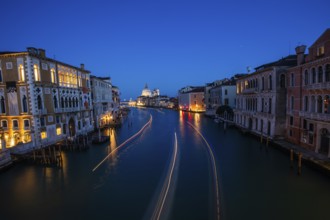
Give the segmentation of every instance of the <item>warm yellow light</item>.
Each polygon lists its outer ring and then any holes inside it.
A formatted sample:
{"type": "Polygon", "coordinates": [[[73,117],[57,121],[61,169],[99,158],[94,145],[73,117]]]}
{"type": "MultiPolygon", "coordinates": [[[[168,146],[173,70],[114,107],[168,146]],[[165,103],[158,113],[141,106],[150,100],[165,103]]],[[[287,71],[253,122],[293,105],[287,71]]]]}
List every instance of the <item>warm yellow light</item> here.
{"type": "Polygon", "coordinates": [[[47,132],[43,131],[42,133],[41,131],[41,139],[43,139],[47,138],[47,132]]]}
{"type": "Polygon", "coordinates": [[[62,128],[57,128],[56,131],[57,135],[61,135],[62,134],[61,129],[62,128]]]}

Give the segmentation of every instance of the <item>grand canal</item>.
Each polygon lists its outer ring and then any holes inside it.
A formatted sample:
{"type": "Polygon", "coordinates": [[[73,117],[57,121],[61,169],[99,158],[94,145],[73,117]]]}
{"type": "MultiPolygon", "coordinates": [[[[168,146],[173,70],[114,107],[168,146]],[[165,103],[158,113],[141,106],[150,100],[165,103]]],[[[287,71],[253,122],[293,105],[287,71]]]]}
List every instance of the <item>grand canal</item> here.
{"type": "Polygon", "coordinates": [[[210,119],[197,114],[156,109],[133,109],[119,129],[103,131],[111,136],[111,143],[93,146],[86,151],[63,152],[63,169],[21,163],[0,174],[0,219],[206,219],[329,219],[330,195],[330,179],[303,165],[301,177],[297,175],[297,168],[290,169],[289,156],[273,148],[262,145],[255,138],[243,135],[237,130],[233,128],[225,130],[210,119]],[[121,144],[141,130],[141,132],[132,140],[123,145],[121,144]]]}

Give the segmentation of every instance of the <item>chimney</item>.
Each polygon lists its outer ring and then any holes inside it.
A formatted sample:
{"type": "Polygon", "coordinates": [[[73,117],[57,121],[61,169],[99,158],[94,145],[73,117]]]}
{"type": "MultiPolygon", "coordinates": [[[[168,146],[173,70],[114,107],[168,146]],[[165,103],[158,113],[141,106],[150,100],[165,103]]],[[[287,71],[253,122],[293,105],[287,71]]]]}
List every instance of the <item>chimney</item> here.
{"type": "Polygon", "coordinates": [[[40,57],[45,58],[46,56],[46,51],[44,49],[40,48],[38,49],[40,57]]]}
{"type": "Polygon", "coordinates": [[[297,46],[295,49],[297,56],[297,64],[298,66],[304,63],[304,59],[306,46],[304,45],[300,45],[302,46],[297,46]]]}
{"type": "Polygon", "coordinates": [[[84,64],[82,64],[84,63],[80,64],[80,67],[83,71],[84,69],[84,64]]]}

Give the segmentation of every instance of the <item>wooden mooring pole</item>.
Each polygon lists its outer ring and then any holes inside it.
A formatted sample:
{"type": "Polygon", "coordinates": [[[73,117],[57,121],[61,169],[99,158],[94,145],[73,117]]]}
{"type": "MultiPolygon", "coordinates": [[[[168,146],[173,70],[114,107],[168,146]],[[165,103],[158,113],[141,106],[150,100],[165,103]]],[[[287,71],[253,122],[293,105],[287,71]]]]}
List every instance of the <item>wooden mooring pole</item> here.
{"type": "Polygon", "coordinates": [[[301,175],[301,171],[302,161],[302,154],[301,151],[298,155],[298,175],[301,175]]]}
{"type": "Polygon", "coordinates": [[[294,154],[293,149],[290,149],[290,166],[292,170],[293,166],[293,152],[294,154]]]}

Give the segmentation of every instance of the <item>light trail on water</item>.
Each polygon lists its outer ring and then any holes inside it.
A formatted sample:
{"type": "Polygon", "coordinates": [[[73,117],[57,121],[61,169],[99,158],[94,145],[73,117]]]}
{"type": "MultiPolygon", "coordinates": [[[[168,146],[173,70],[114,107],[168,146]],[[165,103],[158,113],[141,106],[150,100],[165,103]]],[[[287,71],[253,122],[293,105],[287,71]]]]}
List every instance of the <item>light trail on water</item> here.
{"type": "Polygon", "coordinates": [[[193,125],[189,122],[187,122],[188,124],[189,125],[201,136],[205,143],[209,151],[209,155],[211,156],[211,160],[213,169],[213,172],[215,183],[216,198],[217,218],[219,220],[220,218],[220,206],[219,189],[219,184],[218,180],[217,169],[215,159],[215,157],[212,149],[207,141],[200,131],[193,125]]]}
{"type": "Polygon", "coordinates": [[[167,196],[170,188],[172,184],[172,179],[174,171],[177,161],[178,150],[177,137],[176,132],[174,133],[175,137],[174,151],[172,155],[172,159],[170,164],[170,168],[165,180],[165,182],[161,191],[158,201],[151,219],[154,220],[159,220],[163,211],[164,205],[166,201],[167,196]]]}
{"type": "Polygon", "coordinates": [[[152,123],[152,116],[150,113],[150,118],[148,122],[136,133],[132,136],[126,140],[115,149],[110,152],[102,161],[93,168],[92,172],[93,172],[101,166],[113,153],[117,151],[130,141],[140,134],[144,131],[146,127],[152,123]]]}

